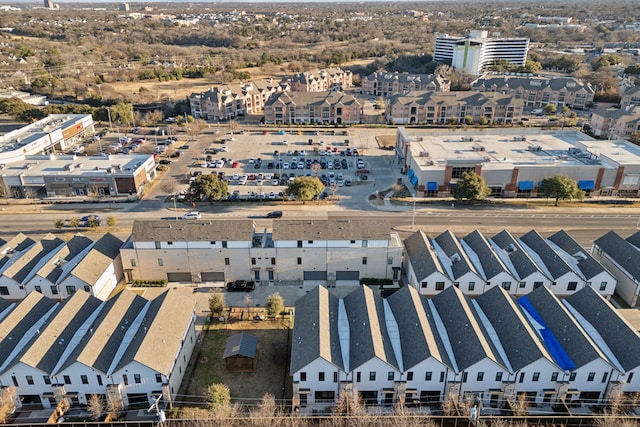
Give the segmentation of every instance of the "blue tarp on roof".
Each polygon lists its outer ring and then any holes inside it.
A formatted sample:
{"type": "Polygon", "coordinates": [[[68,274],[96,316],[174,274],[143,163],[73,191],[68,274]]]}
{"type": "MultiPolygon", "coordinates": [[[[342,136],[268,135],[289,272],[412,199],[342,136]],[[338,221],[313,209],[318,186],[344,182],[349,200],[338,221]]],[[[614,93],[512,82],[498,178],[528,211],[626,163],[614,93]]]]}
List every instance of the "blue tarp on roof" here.
{"type": "Polygon", "coordinates": [[[553,334],[526,296],[524,296],[518,299],[518,302],[524,309],[540,326],[532,325],[538,332],[542,338],[548,351],[560,368],[566,371],[571,371],[577,368],[558,340],[553,334]]]}
{"type": "Polygon", "coordinates": [[[430,191],[437,191],[438,187],[438,186],[437,182],[428,182],[427,186],[427,190],[430,191]]]}
{"type": "Polygon", "coordinates": [[[411,168],[408,172],[408,176],[409,178],[413,178],[415,174],[413,170],[411,168]]]}
{"type": "Polygon", "coordinates": [[[418,178],[417,176],[413,176],[412,180],[411,178],[411,182],[414,186],[415,185],[418,183],[418,178]]]}
{"type": "Polygon", "coordinates": [[[533,190],[534,188],[534,182],[532,181],[519,181],[518,186],[519,190],[533,190]]]}
{"type": "Polygon", "coordinates": [[[593,180],[582,180],[578,181],[578,188],[584,190],[592,190],[595,188],[595,184],[593,180]]]}

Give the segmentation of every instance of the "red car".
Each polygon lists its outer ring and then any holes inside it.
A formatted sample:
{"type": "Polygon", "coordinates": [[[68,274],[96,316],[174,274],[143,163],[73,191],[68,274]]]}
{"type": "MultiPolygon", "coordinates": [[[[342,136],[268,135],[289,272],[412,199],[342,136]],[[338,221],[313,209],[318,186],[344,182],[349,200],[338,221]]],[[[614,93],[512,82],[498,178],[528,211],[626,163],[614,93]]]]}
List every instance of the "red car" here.
{"type": "Polygon", "coordinates": [[[239,163],[237,162],[233,162],[231,167],[233,168],[237,168],[239,167],[239,163]]]}

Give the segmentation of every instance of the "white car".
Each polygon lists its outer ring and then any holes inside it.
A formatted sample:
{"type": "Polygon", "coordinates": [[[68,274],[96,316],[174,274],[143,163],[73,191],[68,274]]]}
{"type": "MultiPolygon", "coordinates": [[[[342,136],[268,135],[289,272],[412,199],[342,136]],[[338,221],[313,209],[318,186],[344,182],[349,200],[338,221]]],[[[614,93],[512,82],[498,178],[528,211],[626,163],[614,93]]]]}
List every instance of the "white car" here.
{"type": "Polygon", "coordinates": [[[253,164],[255,163],[255,159],[254,158],[250,158],[248,161],[249,164],[253,164]]]}
{"type": "Polygon", "coordinates": [[[300,161],[297,165],[298,169],[304,169],[305,167],[305,166],[304,162],[300,161]]]}
{"type": "Polygon", "coordinates": [[[197,211],[192,211],[182,215],[181,218],[183,220],[187,220],[200,219],[201,217],[201,213],[197,211]]]}
{"type": "Polygon", "coordinates": [[[235,180],[236,181],[240,179],[240,175],[238,174],[234,174],[232,178],[232,180],[235,180]]]}
{"type": "Polygon", "coordinates": [[[133,140],[130,137],[122,136],[119,137],[119,142],[127,144],[131,142],[133,140]]]}
{"type": "Polygon", "coordinates": [[[218,160],[216,163],[216,167],[219,168],[220,168],[224,167],[225,163],[226,162],[222,160],[218,160]]]}
{"type": "Polygon", "coordinates": [[[269,199],[274,199],[276,198],[276,194],[274,192],[270,192],[268,196],[269,199]]]}
{"type": "Polygon", "coordinates": [[[333,160],[329,160],[327,164],[327,168],[329,169],[333,169],[334,165],[333,160]]]}
{"type": "Polygon", "coordinates": [[[228,152],[228,147],[226,146],[222,146],[220,149],[220,151],[224,152],[228,152]]]}
{"type": "Polygon", "coordinates": [[[272,185],[275,186],[279,185],[279,180],[275,179],[272,180],[272,185]]]}
{"type": "Polygon", "coordinates": [[[282,162],[282,168],[285,169],[289,169],[289,164],[288,162],[284,162],[283,164],[282,162]]]}

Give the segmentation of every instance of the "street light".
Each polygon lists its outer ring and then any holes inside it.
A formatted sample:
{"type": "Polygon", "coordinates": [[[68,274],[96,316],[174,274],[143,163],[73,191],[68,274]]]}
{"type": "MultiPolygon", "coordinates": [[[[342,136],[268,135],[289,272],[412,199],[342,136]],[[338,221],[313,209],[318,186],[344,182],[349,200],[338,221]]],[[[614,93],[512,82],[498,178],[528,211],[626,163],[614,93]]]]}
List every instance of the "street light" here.
{"type": "Polygon", "coordinates": [[[412,220],[412,229],[415,229],[415,216],[416,202],[416,198],[417,197],[413,196],[413,203],[412,220]]]}

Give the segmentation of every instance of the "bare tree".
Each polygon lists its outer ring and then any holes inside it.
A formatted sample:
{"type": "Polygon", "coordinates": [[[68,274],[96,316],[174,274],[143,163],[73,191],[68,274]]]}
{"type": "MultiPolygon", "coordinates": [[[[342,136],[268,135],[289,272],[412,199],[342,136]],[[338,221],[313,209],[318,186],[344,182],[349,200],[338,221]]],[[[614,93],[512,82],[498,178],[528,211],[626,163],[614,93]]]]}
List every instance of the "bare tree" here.
{"type": "Polygon", "coordinates": [[[11,416],[14,412],[16,407],[14,398],[16,391],[14,387],[6,387],[0,391],[0,423],[4,424],[8,423],[11,416]]]}
{"type": "Polygon", "coordinates": [[[124,407],[122,400],[118,399],[118,400],[111,400],[107,406],[107,413],[109,417],[113,419],[117,419],[120,415],[124,407]]]}
{"type": "Polygon", "coordinates": [[[105,410],[105,403],[104,399],[101,395],[95,394],[91,394],[88,400],[87,405],[87,411],[91,413],[93,420],[98,420],[105,410]]]}

